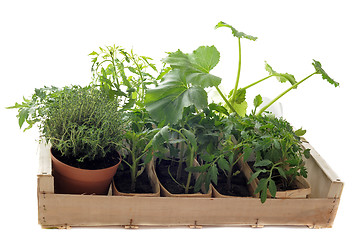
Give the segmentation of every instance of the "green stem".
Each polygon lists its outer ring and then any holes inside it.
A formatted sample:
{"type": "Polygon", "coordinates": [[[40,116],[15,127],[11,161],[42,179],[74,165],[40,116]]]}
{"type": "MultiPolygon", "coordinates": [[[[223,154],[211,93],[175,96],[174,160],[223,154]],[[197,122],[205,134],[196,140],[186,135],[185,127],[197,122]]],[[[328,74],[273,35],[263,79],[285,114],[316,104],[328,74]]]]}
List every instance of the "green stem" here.
{"type": "Polygon", "coordinates": [[[297,83],[293,85],[282,93],[275,98],[261,109],[260,110],[256,115],[259,116],[268,108],[279,99],[283,96],[290,91],[295,88],[309,78],[314,75],[318,73],[316,72],[315,72],[311,74],[302,80],[297,83]]]}
{"type": "Polygon", "coordinates": [[[267,79],[275,75],[270,75],[253,83],[241,89],[245,89],[244,90],[249,88],[267,79]]]}
{"type": "MultiPolygon", "coordinates": [[[[240,38],[238,38],[239,54],[239,60],[238,67],[237,76],[234,89],[233,92],[233,96],[235,96],[238,88],[239,79],[240,79],[241,63],[241,49],[240,38]]],[[[232,104],[236,103],[235,102],[235,97],[233,97],[231,101],[232,104]]]]}
{"type": "Polygon", "coordinates": [[[227,99],[225,96],[218,87],[219,86],[215,86],[216,89],[225,102],[231,110],[232,112],[236,113],[237,116],[240,117],[232,105],[227,99]]]}
{"type": "MultiPolygon", "coordinates": [[[[188,174],[187,181],[185,189],[185,194],[188,194],[190,186],[191,178],[192,174],[190,171],[188,174]]],[[[189,166],[187,167],[192,167],[193,166],[194,158],[194,151],[191,147],[190,155],[189,158],[190,156],[189,166]]]]}

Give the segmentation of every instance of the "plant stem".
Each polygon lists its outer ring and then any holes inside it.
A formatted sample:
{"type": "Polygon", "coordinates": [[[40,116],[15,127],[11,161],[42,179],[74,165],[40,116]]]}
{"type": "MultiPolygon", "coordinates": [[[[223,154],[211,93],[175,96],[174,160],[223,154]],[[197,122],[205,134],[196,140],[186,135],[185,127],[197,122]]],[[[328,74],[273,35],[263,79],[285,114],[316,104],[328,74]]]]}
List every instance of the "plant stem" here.
{"type": "Polygon", "coordinates": [[[315,72],[311,74],[302,80],[297,83],[293,85],[282,93],[275,98],[261,109],[260,110],[256,115],[259,116],[268,108],[279,99],[291,90],[295,88],[309,78],[314,75],[318,73],[316,72],[315,72]]]}
{"type": "MultiPolygon", "coordinates": [[[[233,92],[233,96],[235,96],[238,88],[239,79],[240,79],[241,63],[241,49],[240,38],[238,38],[239,54],[239,60],[238,67],[237,76],[234,89],[233,92]]],[[[231,101],[232,104],[236,103],[235,102],[235,97],[233,97],[231,101]]]]}
{"type": "Polygon", "coordinates": [[[249,88],[267,79],[275,75],[270,75],[253,83],[241,89],[245,89],[244,90],[249,88]]]}
{"type": "Polygon", "coordinates": [[[218,87],[219,86],[215,86],[216,89],[225,102],[231,110],[232,112],[236,113],[237,116],[240,117],[239,115],[234,108],[231,103],[227,100],[225,96],[218,87]]]}
{"type": "MultiPolygon", "coordinates": [[[[189,189],[190,185],[191,178],[192,174],[190,171],[188,174],[187,181],[185,189],[185,194],[188,194],[189,189]]],[[[189,159],[189,166],[187,167],[191,167],[193,166],[194,158],[194,151],[191,147],[189,159]]]]}
{"type": "Polygon", "coordinates": [[[184,147],[184,142],[181,142],[180,145],[180,154],[179,152],[180,156],[179,157],[180,159],[177,171],[176,180],[179,181],[181,177],[182,165],[183,161],[184,147]]]}

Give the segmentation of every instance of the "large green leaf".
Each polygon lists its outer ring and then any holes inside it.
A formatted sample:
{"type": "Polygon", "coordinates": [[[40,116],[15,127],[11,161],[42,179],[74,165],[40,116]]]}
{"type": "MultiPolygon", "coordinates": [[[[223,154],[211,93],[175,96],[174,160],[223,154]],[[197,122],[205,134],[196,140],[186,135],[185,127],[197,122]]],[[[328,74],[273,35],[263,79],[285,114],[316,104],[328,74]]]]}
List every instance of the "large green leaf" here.
{"type": "Polygon", "coordinates": [[[169,64],[174,69],[181,69],[181,71],[185,71],[187,74],[187,82],[191,84],[199,86],[203,88],[217,86],[221,83],[221,78],[213,75],[209,73],[218,63],[220,59],[220,54],[217,50],[215,46],[201,46],[190,54],[185,54],[179,50],[170,54],[162,61],[169,64]]]}
{"type": "Polygon", "coordinates": [[[158,121],[165,121],[165,124],[170,123],[175,123],[179,121],[182,117],[183,108],[194,104],[196,108],[201,109],[207,106],[207,95],[206,91],[202,88],[198,86],[189,86],[186,80],[187,73],[182,71],[179,69],[175,69],[170,72],[164,77],[164,81],[160,84],[156,88],[148,90],[145,99],[145,106],[147,110],[150,114],[152,118],[158,121]]]}

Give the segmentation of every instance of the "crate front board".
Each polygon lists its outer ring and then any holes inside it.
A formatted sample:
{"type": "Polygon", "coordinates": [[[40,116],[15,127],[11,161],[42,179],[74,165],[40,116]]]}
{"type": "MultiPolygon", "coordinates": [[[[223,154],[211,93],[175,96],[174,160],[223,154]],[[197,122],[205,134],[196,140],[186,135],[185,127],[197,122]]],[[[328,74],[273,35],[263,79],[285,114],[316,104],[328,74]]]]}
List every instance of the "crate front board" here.
{"type": "Polygon", "coordinates": [[[54,179],[51,173],[51,163],[49,147],[41,143],[39,147],[38,202],[38,209],[39,223],[44,227],[92,226],[196,226],[222,226],[245,225],[255,226],[274,225],[303,225],[316,228],[332,227],[339,204],[343,184],[337,176],[309,143],[303,142],[304,147],[311,149],[311,159],[305,159],[309,174],[308,179],[313,191],[308,199],[269,199],[263,204],[256,198],[180,198],[158,197],[141,197],[84,195],[54,194],[54,179]]]}

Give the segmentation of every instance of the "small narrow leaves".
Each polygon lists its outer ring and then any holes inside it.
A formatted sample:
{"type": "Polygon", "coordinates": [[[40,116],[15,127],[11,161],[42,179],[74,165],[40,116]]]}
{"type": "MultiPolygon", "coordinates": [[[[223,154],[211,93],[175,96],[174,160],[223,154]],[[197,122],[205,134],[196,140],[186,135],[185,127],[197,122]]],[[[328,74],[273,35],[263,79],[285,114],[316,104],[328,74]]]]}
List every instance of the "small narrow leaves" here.
{"type": "Polygon", "coordinates": [[[240,39],[241,38],[246,38],[246,39],[254,41],[257,40],[257,37],[254,37],[250,35],[248,35],[242,32],[240,32],[230,25],[224,22],[220,21],[215,27],[215,29],[217,29],[221,27],[227,27],[231,29],[233,36],[234,36],[240,39]]]}
{"type": "Polygon", "coordinates": [[[328,82],[336,87],[340,86],[338,85],[340,84],[331,78],[329,76],[324,70],[322,67],[321,63],[319,61],[313,60],[312,66],[313,65],[315,69],[317,74],[321,74],[323,79],[328,81],[328,82]]]}
{"type": "Polygon", "coordinates": [[[295,85],[297,83],[294,76],[292,74],[286,73],[278,73],[275,71],[273,69],[265,60],[265,70],[271,75],[272,75],[276,76],[277,80],[282,83],[288,82],[287,81],[293,85],[295,85]]]}

